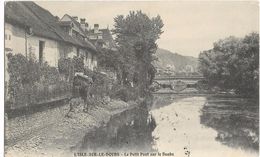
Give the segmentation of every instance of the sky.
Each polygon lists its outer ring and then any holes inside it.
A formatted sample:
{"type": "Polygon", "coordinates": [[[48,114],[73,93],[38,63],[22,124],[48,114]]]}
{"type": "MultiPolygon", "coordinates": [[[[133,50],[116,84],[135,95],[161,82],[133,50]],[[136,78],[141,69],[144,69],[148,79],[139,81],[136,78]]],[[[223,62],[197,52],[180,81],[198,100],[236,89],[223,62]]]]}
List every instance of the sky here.
{"type": "Polygon", "coordinates": [[[77,16],[80,18],[86,18],[86,20],[92,28],[95,23],[99,24],[100,28],[108,28],[112,29],[114,24],[114,18],[118,15],[127,15],[129,11],[140,10],[145,13],[150,17],[160,15],[164,24],[163,31],[164,31],[157,43],[159,47],[165,49],[178,53],[182,55],[198,57],[198,55],[201,51],[210,49],[213,47],[213,43],[223,38],[231,36],[242,37],[252,32],[258,32],[259,15],[258,8],[259,6],[257,1],[178,1],[110,1],[79,1],[75,2],[69,1],[37,1],[36,3],[42,7],[50,11],[54,16],[58,16],[61,18],[64,14],[68,14],[72,16],[77,16]]]}

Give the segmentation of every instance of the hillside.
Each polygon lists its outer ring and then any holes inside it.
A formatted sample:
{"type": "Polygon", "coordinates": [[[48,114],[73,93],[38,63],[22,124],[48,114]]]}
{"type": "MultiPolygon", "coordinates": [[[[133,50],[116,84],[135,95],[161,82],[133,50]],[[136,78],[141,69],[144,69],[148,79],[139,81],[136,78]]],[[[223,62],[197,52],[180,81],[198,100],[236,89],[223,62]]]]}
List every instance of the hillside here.
{"type": "Polygon", "coordinates": [[[158,48],[158,49],[155,55],[158,59],[159,60],[155,62],[155,65],[160,68],[164,69],[168,66],[170,65],[174,65],[176,70],[176,71],[180,71],[185,68],[186,65],[189,65],[193,67],[195,71],[196,71],[198,63],[198,59],[194,57],[188,56],[183,56],[179,54],[170,52],[170,51],[164,49],[158,48]]]}

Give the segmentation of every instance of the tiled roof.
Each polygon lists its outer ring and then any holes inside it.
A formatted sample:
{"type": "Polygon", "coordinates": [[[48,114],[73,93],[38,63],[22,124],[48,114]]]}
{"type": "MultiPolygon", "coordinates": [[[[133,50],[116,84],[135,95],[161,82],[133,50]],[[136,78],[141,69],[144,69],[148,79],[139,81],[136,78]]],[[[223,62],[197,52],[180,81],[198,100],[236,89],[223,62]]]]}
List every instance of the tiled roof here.
{"type": "Polygon", "coordinates": [[[5,21],[14,25],[18,25],[21,27],[31,27],[33,31],[33,34],[39,36],[48,38],[59,41],[63,41],[68,43],[92,50],[92,51],[96,51],[96,48],[90,42],[86,42],[86,44],[84,44],[75,39],[65,32],[63,30],[58,23],[59,21],[48,11],[42,8],[33,2],[28,1],[26,2],[22,2],[15,1],[17,2],[7,2],[5,6],[5,21]]]}
{"type": "MultiPolygon", "coordinates": [[[[105,29],[99,29],[99,32],[103,33],[102,34],[102,39],[104,42],[108,42],[110,47],[113,48],[111,47],[115,47],[115,43],[113,39],[112,35],[109,29],[107,28],[105,29]]],[[[95,35],[94,30],[95,29],[91,29],[89,32],[89,35],[95,35]]],[[[95,42],[98,40],[96,39],[92,40],[89,41],[95,42]]]]}

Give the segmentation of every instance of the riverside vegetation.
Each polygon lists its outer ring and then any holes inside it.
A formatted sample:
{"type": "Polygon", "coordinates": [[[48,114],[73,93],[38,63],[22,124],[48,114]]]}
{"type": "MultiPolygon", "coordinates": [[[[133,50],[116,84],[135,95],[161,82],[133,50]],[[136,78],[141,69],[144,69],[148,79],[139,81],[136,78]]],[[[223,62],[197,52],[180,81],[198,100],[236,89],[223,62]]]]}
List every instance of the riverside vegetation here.
{"type": "Polygon", "coordinates": [[[199,68],[208,83],[209,88],[218,88],[222,90],[229,91],[233,91],[237,94],[241,95],[245,97],[258,97],[259,75],[259,33],[252,33],[242,38],[237,38],[232,36],[215,42],[213,48],[209,50],[200,53],[199,58],[199,68]]]}

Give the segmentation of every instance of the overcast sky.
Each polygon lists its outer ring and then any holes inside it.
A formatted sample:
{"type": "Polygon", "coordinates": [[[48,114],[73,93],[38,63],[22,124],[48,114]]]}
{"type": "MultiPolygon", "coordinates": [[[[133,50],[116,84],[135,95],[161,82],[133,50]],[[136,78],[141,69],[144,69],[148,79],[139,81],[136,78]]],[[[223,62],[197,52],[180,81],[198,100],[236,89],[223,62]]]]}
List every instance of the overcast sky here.
{"type": "Polygon", "coordinates": [[[159,13],[164,23],[163,33],[158,41],[159,47],[184,55],[197,57],[200,52],[211,48],[213,43],[218,40],[232,35],[234,36],[241,37],[253,31],[258,32],[258,2],[218,1],[213,2],[207,1],[184,2],[176,1],[158,1],[150,2],[152,1],[140,2],[135,1],[121,2],[106,2],[102,1],[94,2],[68,2],[48,2],[38,1],[37,4],[50,11],[53,15],[61,17],[66,13],[72,16],[77,16],[80,18],[85,18],[92,28],[95,23],[99,24],[101,28],[107,28],[105,27],[113,28],[113,18],[120,14],[127,15],[130,10],[141,10],[146,13],[151,17],[155,16],[159,13]]]}

